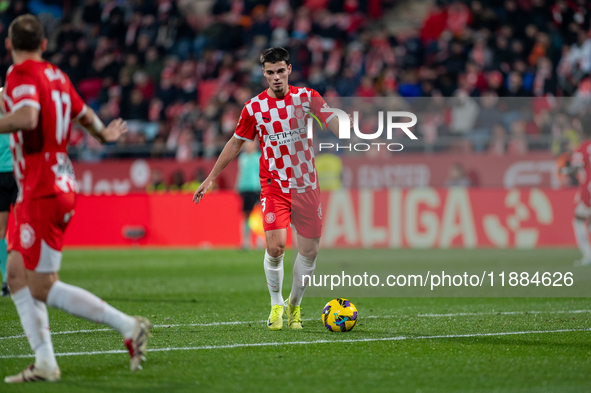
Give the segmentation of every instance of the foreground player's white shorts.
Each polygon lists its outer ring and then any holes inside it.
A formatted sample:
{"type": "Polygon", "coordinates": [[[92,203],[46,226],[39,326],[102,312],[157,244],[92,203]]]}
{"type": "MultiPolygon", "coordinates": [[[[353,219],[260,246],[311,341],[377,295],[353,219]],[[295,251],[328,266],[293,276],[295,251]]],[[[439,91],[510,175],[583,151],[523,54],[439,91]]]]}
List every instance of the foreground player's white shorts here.
{"type": "Polygon", "coordinates": [[[587,219],[591,218],[591,207],[586,206],[583,202],[578,202],[574,211],[575,217],[583,219],[587,219]]]}

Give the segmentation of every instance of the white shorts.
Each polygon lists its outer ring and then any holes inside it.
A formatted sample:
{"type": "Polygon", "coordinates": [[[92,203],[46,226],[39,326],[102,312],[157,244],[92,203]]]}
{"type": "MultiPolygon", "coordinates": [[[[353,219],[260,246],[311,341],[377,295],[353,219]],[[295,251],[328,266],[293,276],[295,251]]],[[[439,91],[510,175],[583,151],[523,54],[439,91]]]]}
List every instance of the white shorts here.
{"type": "Polygon", "coordinates": [[[575,208],[574,213],[576,218],[584,219],[588,219],[591,218],[591,207],[586,206],[583,202],[578,202],[575,208]]]}

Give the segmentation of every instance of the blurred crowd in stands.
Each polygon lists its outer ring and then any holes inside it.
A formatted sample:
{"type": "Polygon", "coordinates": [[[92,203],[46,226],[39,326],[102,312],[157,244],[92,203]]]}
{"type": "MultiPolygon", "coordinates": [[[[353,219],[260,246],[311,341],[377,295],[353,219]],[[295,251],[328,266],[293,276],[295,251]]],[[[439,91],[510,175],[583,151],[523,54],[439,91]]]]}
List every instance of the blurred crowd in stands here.
{"type": "MultiPolygon", "coordinates": [[[[60,66],[68,74],[85,100],[94,108],[105,123],[119,116],[129,121],[131,131],[114,146],[103,147],[77,129],[72,132],[73,153],[76,159],[95,160],[107,157],[173,157],[180,161],[216,156],[233,133],[243,103],[266,88],[258,58],[264,47],[279,46],[289,49],[293,70],[289,82],[314,88],[324,97],[406,97],[455,97],[454,106],[440,113],[429,112],[417,129],[422,143],[410,150],[436,151],[457,148],[460,135],[462,151],[489,152],[495,154],[521,154],[538,149],[551,150],[558,156],[579,131],[577,121],[589,105],[553,105],[551,97],[591,98],[591,3],[587,0],[480,0],[420,2],[428,8],[419,28],[391,29],[400,0],[213,0],[209,1],[139,0],[132,1],[94,0],[71,1],[65,10],[62,2],[47,0],[28,3],[20,0],[0,3],[0,38],[5,38],[8,24],[16,16],[31,11],[39,14],[47,29],[50,43],[47,59],[60,66]],[[498,102],[504,97],[541,97],[529,115],[520,118],[508,117],[498,102]]],[[[0,71],[3,76],[11,62],[9,54],[0,48],[0,71]]]]}

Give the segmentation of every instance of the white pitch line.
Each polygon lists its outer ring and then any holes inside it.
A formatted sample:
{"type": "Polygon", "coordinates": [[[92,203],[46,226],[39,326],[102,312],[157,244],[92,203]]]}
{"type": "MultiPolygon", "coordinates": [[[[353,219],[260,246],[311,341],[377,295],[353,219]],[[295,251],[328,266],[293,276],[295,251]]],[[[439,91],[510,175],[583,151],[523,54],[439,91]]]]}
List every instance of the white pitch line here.
{"type": "MultiPolygon", "coordinates": [[[[107,331],[113,331],[113,329],[107,328],[101,328],[97,329],[89,329],[81,330],[65,331],[51,332],[52,335],[61,335],[70,334],[85,333],[89,333],[107,331]]],[[[12,336],[0,337],[0,340],[23,338],[26,336],[24,335],[16,335],[12,336]]]]}
{"type": "MultiPolygon", "coordinates": [[[[148,352],[192,351],[196,350],[227,349],[249,347],[283,346],[292,345],[309,345],[322,344],[345,343],[372,342],[435,339],[466,338],[479,337],[488,337],[518,335],[559,333],[570,332],[582,332],[591,331],[591,327],[586,329],[567,329],[536,331],[501,332],[491,333],[483,333],[448,335],[422,336],[413,337],[401,336],[378,338],[321,340],[307,341],[273,342],[255,343],[241,343],[222,345],[211,345],[188,347],[180,347],[158,348],[148,349],[148,352]]],[[[90,355],[111,354],[128,353],[124,350],[108,350],[106,351],[76,352],[56,353],[55,356],[77,356],[90,355]]],[[[35,356],[34,355],[0,355],[0,359],[30,358],[35,356]]]]}
{"type": "Polygon", "coordinates": [[[554,313],[552,314],[590,313],[591,310],[549,310],[545,311],[521,311],[499,312],[477,313],[461,313],[439,314],[419,314],[415,317],[450,317],[461,316],[500,315],[520,315],[535,314],[554,313]]]}
{"type": "MultiPolygon", "coordinates": [[[[363,319],[376,319],[426,317],[431,318],[469,316],[505,315],[516,315],[539,314],[551,313],[556,314],[568,314],[591,313],[591,310],[549,310],[545,311],[521,311],[499,312],[477,313],[460,313],[438,314],[397,315],[373,316],[364,316],[363,319]]],[[[257,321],[240,321],[220,322],[202,323],[180,324],[158,324],[153,326],[153,328],[191,327],[201,327],[231,325],[252,324],[263,323],[267,320],[259,320],[257,321]]],[[[52,335],[59,335],[113,331],[111,328],[100,328],[98,329],[90,329],[52,332],[52,335]]],[[[1,340],[24,338],[26,335],[17,335],[0,337],[1,340]]],[[[316,318],[306,318],[302,321],[309,321],[316,320],[316,318]]]]}

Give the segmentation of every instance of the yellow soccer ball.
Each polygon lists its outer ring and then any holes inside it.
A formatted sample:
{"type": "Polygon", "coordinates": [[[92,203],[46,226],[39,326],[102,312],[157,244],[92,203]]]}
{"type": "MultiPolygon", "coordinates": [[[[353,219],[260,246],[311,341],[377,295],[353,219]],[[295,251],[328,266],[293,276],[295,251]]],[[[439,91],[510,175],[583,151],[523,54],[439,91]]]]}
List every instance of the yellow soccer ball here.
{"type": "Polygon", "coordinates": [[[327,329],[332,332],[346,332],[352,330],[355,326],[358,320],[358,313],[356,308],[348,299],[336,298],[327,303],[322,312],[322,322],[327,329]]]}

